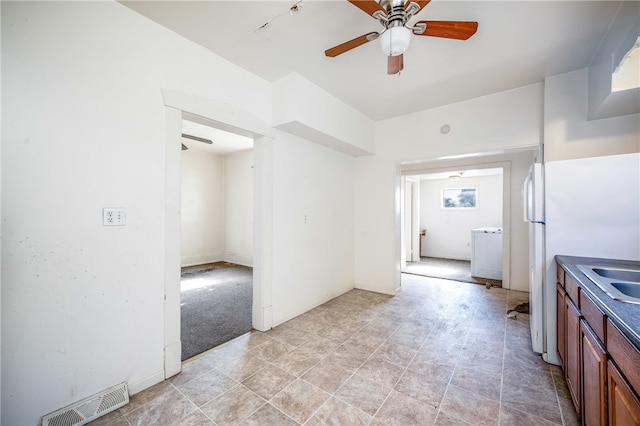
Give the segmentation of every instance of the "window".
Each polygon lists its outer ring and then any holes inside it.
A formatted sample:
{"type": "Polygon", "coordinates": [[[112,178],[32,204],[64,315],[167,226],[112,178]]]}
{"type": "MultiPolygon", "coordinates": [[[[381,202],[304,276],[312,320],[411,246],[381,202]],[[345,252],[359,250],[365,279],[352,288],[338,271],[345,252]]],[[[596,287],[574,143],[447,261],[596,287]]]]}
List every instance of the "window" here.
{"type": "Polygon", "coordinates": [[[446,188],[442,189],[442,208],[449,209],[477,208],[477,195],[475,187],[470,187],[468,188],[446,188]]]}

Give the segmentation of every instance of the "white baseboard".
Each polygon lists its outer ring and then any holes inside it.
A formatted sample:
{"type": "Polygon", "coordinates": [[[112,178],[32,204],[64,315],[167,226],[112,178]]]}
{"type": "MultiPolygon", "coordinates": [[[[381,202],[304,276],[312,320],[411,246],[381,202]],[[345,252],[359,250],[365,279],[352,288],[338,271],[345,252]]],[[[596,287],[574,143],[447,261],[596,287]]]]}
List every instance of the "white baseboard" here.
{"type": "Polygon", "coordinates": [[[253,259],[252,257],[230,252],[224,252],[224,261],[231,263],[249,267],[253,267],[253,259]]]}
{"type": "Polygon", "coordinates": [[[225,252],[225,253],[197,256],[190,256],[181,258],[181,267],[186,267],[218,262],[227,262],[249,267],[253,267],[253,258],[251,257],[235,253],[225,252]]]}
{"type": "Polygon", "coordinates": [[[423,257],[430,257],[443,259],[454,260],[470,261],[471,259],[468,257],[463,257],[452,255],[447,255],[439,254],[437,255],[424,253],[420,256],[423,257]]]}
{"type": "Polygon", "coordinates": [[[165,380],[181,372],[181,349],[182,349],[180,340],[165,347],[165,374],[164,372],[165,380]]]}
{"type": "Polygon", "coordinates": [[[130,395],[133,395],[146,389],[154,385],[163,381],[164,379],[164,371],[159,371],[150,376],[138,381],[134,382],[129,382],[128,387],[130,395]]]}
{"type": "Polygon", "coordinates": [[[223,253],[219,253],[215,254],[204,255],[181,257],[181,267],[193,266],[224,261],[223,253]]]}

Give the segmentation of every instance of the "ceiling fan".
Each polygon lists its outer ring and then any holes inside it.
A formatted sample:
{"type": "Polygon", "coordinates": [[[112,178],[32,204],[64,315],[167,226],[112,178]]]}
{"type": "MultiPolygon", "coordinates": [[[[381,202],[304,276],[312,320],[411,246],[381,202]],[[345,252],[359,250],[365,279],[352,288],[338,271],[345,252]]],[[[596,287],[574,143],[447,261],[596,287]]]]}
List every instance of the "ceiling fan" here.
{"type": "Polygon", "coordinates": [[[336,46],[325,51],[325,56],[334,57],[373,40],[380,38],[383,52],[388,58],[388,74],[397,74],[404,68],[403,59],[403,54],[409,46],[412,34],[420,36],[427,36],[465,40],[471,37],[477,30],[478,22],[450,21],[419,21],[410,26],[408,21],[428,4],[431,0],[378,0],[347,0],[351,3],[380,22],[384,28],[379,32],[371,32],[336,46]]]}
{"type": "MultiPolygon", "coordinates": [[[[184,138],[208,144],[212,144],[213,142],[212,140],[191,135],[183,133],[180,135],[184,138]]],[[[183,142],[181,145],[181,149],[183,150],[187,150],[189,149],[183,142]]]]}

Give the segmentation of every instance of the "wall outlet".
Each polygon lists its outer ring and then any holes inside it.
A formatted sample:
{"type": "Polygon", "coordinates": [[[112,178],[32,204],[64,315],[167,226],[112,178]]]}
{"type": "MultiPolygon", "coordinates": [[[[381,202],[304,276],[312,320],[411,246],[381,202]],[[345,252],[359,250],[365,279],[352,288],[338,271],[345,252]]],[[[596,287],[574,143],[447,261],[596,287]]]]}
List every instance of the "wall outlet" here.
{"type": "Polygon", "coordinates": [[[103,226],[124,226],[126,223],[126,208],[103,208],[103,226]]]}

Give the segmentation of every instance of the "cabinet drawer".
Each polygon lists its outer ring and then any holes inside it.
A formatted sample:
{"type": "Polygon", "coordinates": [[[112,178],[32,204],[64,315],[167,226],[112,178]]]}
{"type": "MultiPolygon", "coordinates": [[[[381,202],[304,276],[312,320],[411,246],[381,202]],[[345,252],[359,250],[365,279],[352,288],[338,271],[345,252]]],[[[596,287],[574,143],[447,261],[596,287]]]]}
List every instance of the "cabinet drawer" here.
{"type": "Polygon", "coordinates": [[[563,268],[558,264],[556,264],[557,271],[556,272],[557,279],[557,283],[564,287],[565,283],[565,272],[563,268]]]}
{"type": "Polygon", "coordinates": [[[599,309],[588,295],[583,291],[579,292],[580,305],[580,309],[583,316],[595,333],[601,342],[605,342],[606,318],[605,314],[599,309]]]}
{"type": "Polygon", "coordinates": [[[640,391],[640,352],[622,333],[610,320],[607,320],[607,335],[606,346],[611,357],[636,393],[640,391]]]}
{"type": "Polygon", "coordinates": [[[579,288],[576,283],[569,275],[565,275],[565,289],[568,296],[573,301],[577,308],[581,308],[579,301],[579,288]]]}

